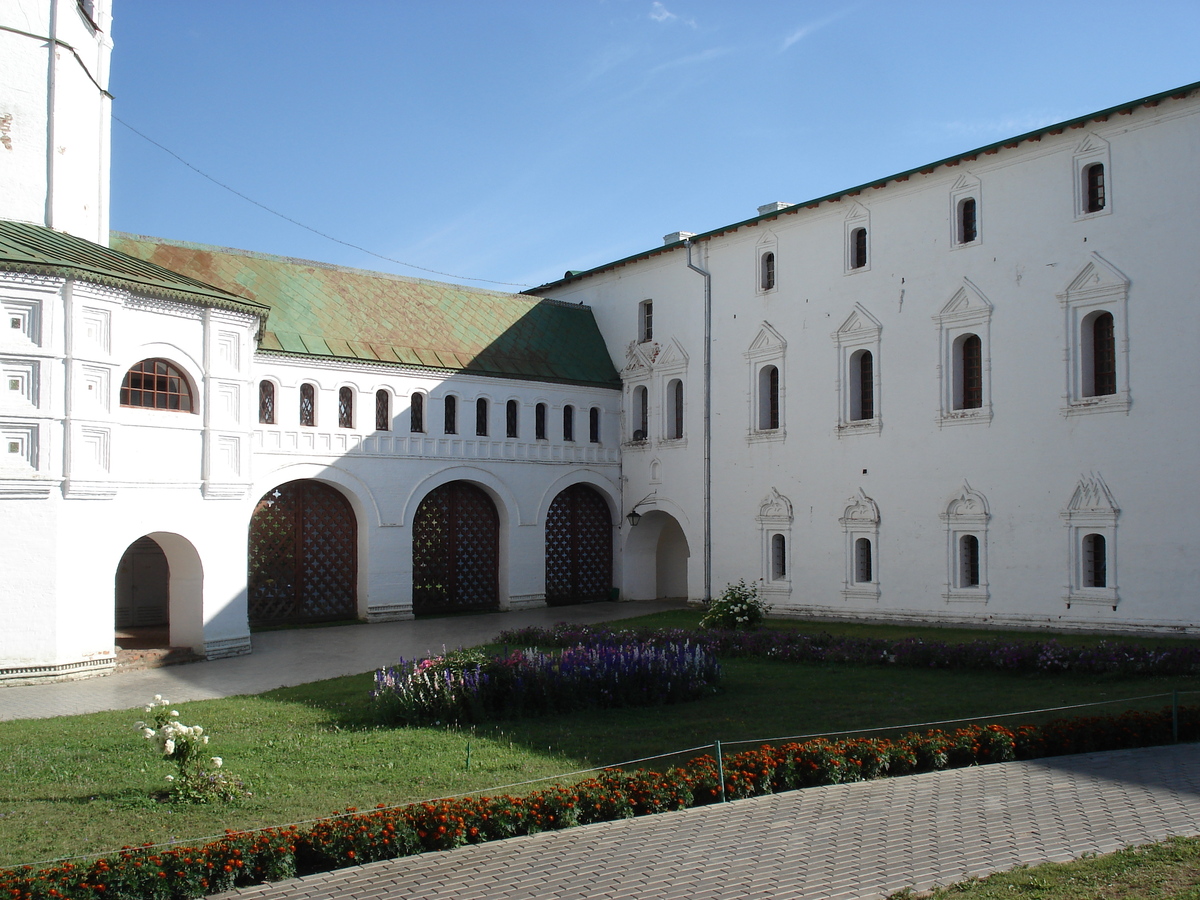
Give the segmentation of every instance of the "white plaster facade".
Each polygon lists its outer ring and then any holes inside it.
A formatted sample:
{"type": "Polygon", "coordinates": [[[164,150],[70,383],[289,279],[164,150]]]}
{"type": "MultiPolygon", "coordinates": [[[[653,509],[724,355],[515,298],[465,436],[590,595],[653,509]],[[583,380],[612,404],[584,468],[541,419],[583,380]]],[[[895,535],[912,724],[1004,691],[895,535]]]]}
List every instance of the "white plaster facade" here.
{"type": "MultiPolygon", "coordinates": [[[[1200,429],[1185,400],[1200,389],[1195,357],[1200,331],[1199,184],[1187,175],[1200,147],[1200,97],[1194,85],[816,201],[767,207],[755,218],[690,239],[693,264],[711,274],[712,590],[741,578],[758,579],[777,614],[1110,629],[1196,630],[1200,625],[1199,489],[1188,473],[1200,429]],[[1113,317],[1112,387],[1093,390],[1090,324],[1105,311],[1113,317]],[[977,400],[963,403],[962,343],[978,337],[977,400]],[[1104,586],[1087,586],[1085,538],[1106,537],[1104,586]],[[1103,164],[1103,208],[1088,211],[1087,169],[1103,164]],[[855,260],[854,231],[865,229],[865,258],[855,260]],[[965,199],[975,200],[966,234],[961,217],[965,199]],[[859,539],[869,542],[870,560],[855,559],[859,539]],[[869,414],[863,415],[863,379],[869,379],[869,414]]],[[[636,426],[635,390],[648,386],[648,437],[623,450],[624,506],[672,512],[692,549],[687,576],[689,597],[703,599],[704,277],[688,267],[688,247],[670,234],[664,246],[542,287],[539,294],[591,306],[613,355],[625,365],[626,441],[636,426]],[[685,382],[683,439],[664,440],[664,383],[679,373],[685,382]],[[641,342],[640,309],[653,307],[653,339],[641,342]]],[[[642,533],[626,532],[626,591],[634,597],[655,595],[632,561],[642,533]]]]}

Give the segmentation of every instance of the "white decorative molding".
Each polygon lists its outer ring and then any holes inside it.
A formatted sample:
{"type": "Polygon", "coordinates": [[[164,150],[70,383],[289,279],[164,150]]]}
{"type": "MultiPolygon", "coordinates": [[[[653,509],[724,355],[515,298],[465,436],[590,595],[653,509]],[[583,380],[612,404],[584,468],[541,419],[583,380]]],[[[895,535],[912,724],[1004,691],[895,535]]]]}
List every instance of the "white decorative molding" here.
{"type": "Polygon", "coordinates": [[[962,173],[952,187],[949,196],[950,206],[949,217],[951,229],[950,246],[952,250],[977,246],[983,242],[983,209],[980,180],[969,173],[962,173]],[[975,238],[970,241],[964,241],[961,231],[961,204],[968,199],[975,199],[975,238]]]}
{"type": "MultiPolygon", "coordinates": [[[[109,481],[84,480],[75,478],[69,478],[62,483],[62,495],[67,499],[96,500],[106,500],[113,499],[118,494],[118,485],[109,481]]],[[[148,487],[157,487],[157,485],[144,485],[148,487]]]]}
{"type": "Polygon", "coordinates": [[[75,662],[44,665],[15,666],[0,668],[0,684],[9,685],[18,685],[73,680],[107,674],[115,669],[115,656],[110,655],[75,662]]]}
{"type": "Polygon", "coordinates": [[[205,641],[203,649],[205,658],[210,660],[247,655],[252,652],[251,636],[249,634],[232,638],[205,641]]]}
{"type": "Polygon", "coordinates": [[[83,365],[81,369],[81,379],[82,389],[78,393],[79,406],[85,410],[109,412],[111,408],[112,393],[111,389],[112,377],[112,371],[107,366],[83,365]]]}
{"type": "Polygon", "coordinates": [[[217,337],[218,357],[225,367],[236,372],[241,372],[240,336],[237,332],[227,331],[219,331],[217,337]]]}
{"type": "Polygon", "coordinates": [[[962,284],[933,319],[939,330],[939,356],[938,371],[939,393],[938,423],[940,427],[967,424],[987,424],[992,420],[991,384],[990,323],[993,307],[984,294],[965,276],[962,284]],[[962,342],[972,333],[980,339],[982,386],[982,398],[980,407],[963,408],[963,374],[962,342]]]}
{"type": "Polygon", "coordinates": [[[0,358],[0,407],[11,410],[30,411],[39,407],[39,365],[37,361],[28,359],[0,358]]]}
{"type": "Polygon", "coordinates": [[[848,499],[843,515],[839,519],[845,535],[845,562],[843,587],[841,594],[844,600],[877,601],[880,597],[879,560],[879,536],[880,516],[878,506],[860,487],[857,493],[848,499]],[[870,574],[864,578],[859,565],[858,540],[868,541],[870,574]]]}
{"type": "Polygon", "coordinates": [[[219,415],[219,421],[223,424],[239,424],[241,420],[242,405],[241,400],[242,385],[238,382],[216,381],[214,392],[216,396],[217,411],[219,415]]]}
{"type": "Polygon", "coordinates": [[[1127,413],[1131,405],[1129,385],[1129,341],[1127,312],[1129,279],[1100,255],[1092,251],[1088,261],[1063,292],[1057,295],[1065,317],[1066,390],[1061,414],[1069,416],[1103,413],[1127,413]],[[1116,391],[1111,394],[1095,395],[1090,384],[1093,373],[1093,364],[1090,329],[1095,317],[1106,312],[1113,316],[1113,337],[1115,345],[1116,391]]]}
{"type": "Polygon", "coordinates": [[[872,254],[871,250],[872,238],[870,224],[870,212],[860,203],[854,200],[844,220],[844,256],[845,274],[850,275],[870,270],[872,254]],[[854,233],[860,228],[866,229],[866,257],[864,265],[857,267],[853,265],[854,259],[854,233]]]}
{"type": "Polygon", "coordinates": [[[41,346],[41,321],[42,305],[40,300],[3,297],[0,301],[0,309],[3,317],[0,321],[0,343],[12,345],[41,346]]]}
{"type": "Polygon", "coordinates": [[[964,480],[962,488],[949,501],[940,517],[946,528],[947,552],[947,576],[943,598],[948,601],[961,601],[985,604],[989,598],[987,571],[987,531],[990,513],[986,498],[964,480]],[[970,574],[967,570],[969,560],[964,558],[963,539],[971,537],[977,541],[977,577],[974,584],[970,584],[970,574]]]}
{"type": "Polygon", "coordinates": [[[838,408],[837,435],[842,436],[879,433],[882,427],[881,366],[880,352],[882,325],[862,304],[856,302],[851,312],[832,336],[836,344],[837,356],[836,395],[838,408]],[[873,416],[863,418],[857,410],[858,375],[854,368],[862,352],[871,352],[873,416]]]}
{"type": "Polygon", "coordinates": [[[198,321],[203,319],[206,310],[202,307],[181,302],[143,295],[131,295],[124,296],[123,305],[127,308],[140,310],[179,317],[198,321]]]}
{"type": "Polygon", "coordinates": [[[394,603],[368,607],[366,618],[367,622],[370,623],[411,620],[415,618],[412,608],[411,603],[394,603]]]}
{"type": "Polygon", "coordinates": [[[791,501],[772,487],[760,505],[758,521],[791,523],[793,519],[793,509],[791,501]]]}
{"type": "Polygon", "coordinates": [[[1107,484],[1099,473],[1090,473],[1081,477],[1066,507],[1061,513],[1068,535],[1068,577],[1064,600],[1068,608],[1075,604],[1110,606],[1115,611],[1119,601],[1117,574],[1117,521],[1120,511],[1107,484]],[[1103,585],[1089,584],[1089,578],[1086,539],[1091,535],[1098,535],[1104,539],[1105,557],[1104,562],[1105,576],[1103,585]]]}
{"type": "Polygon", "coordinates": [[[205,481],[202,487],[202,496],[207,500],[242,500],[249,496],[252,485],[244,483],[236,483],[205,481]]]}
{"type": "Polygon", "coordinates": [[[792,592],[791,546],[792,538],[793,507],[791,501],[773,486],[762,501],[756,521],[759,525],[761,554],[760,576],[761,582],[760,592],[771,605],[786,603],[792,592]]]}
{"type": "Polygon", "coordinates": [[[510,611],[546,607],[545,592],[539,593],[534,593],[514,595],[510,595],[505,608],[510,611]]]}
{"type": "Polygon", "coordinates": [[[107,474],[111,472],[111,434],[108,428],[92,426],[82,426],[80,431],[72,466],[79,465],[79,470],[91,474],[107,474]]]}
{"type": "Polygon", "coordinates": [[[79,312],[80,326],[78,332],[80,342],[88,346],[103,356],[108,356],[111,352],[111,314],[110,310],[88,307],[83,307],[79,312]]]}
{"type": "Polygon", "coordinates": [[[4,422],[0,424],[0,470],[35,471],[38,467],[38,450],[39,426],[32,423],[25,424],[4,422]]]}
{"type": "Polygon", "coordinates": [[[786,391],[785,362],[787,341],[769,322],[763,321],[756,335],[743,355],[748,362],[749,396],[751,400],[748,410],[749,424],[747,438],[749,443],[782,441],[786,439],[786,391]],[[778,428],[763,427],[765,416],[765,405],[769,403],[766,371],[769,366],[774,366],[778,371],[778,428]]]}
{"type": "Polygon", "coordinates": [[[0,474],[0,499],[11,500],[29,499],[40,500],[49,498],[58,482],[52,480],[12,478],[0,474]]]}
{"type": "Polygon", "coordinates": [[[1077,145],[1072,156],[1072,163],[1075,207],[1075,217],[1077,221],[1110,214],[1113,206],[1112,171],[1110,146],[1108,141],[1089,131],[1077,145]],[[1101,163],[1104,168],[1104,208],[1093,212],[1087,211],[1086,169],[1094,163],[1101,163]]]}

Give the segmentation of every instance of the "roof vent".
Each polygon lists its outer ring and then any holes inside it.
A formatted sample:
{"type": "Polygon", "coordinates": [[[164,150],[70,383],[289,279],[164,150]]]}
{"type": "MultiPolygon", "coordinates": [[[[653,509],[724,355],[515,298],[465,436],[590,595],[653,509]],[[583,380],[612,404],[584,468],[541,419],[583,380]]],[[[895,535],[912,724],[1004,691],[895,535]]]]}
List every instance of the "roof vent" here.
{"type": "Polygon", "coordinates": [[[758,211],[759,215],[763,215],[784,210],[796,204],[779,201],[777,201],[765,205],[759,206],[758,211]]]}
{"type": "Polygon", "coordinates": [[[679,231],[664,236],[663,239],[664,245],[668,245],[682,241],[694,236],[694,232],[679,231]]]}

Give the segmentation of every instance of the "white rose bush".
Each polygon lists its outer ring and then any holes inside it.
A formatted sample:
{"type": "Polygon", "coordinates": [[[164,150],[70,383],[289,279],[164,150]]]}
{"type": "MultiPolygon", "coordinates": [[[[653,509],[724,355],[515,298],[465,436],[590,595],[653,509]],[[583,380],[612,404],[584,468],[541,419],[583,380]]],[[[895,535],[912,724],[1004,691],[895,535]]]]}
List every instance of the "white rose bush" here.
{"type": "Polygon", "coordinates": [[[759,598],[757,582],[746,583],[743,579],[736,584],[728,584],[721,595],[712,599],[699,623],[700,628],[732,631],[750,629],[761,623],[765,616],[767,605],[759,598]]]}
{"type": "Polygon", "coordinates": [[[205,803],[215,801],[229,801],[238,797],[250,795],[242,781],[222,771],[224,760],[218,756],[205,757],[210,738],[199,725],[186,725],[180,719],[178,710],[169,708],[171,704],[160,695],[156,695],[143,709],[150,717],[152,722],[138,721],[135,725],[146,740],[153,742],[162,758],[175,764],[176,774],[164,776],[170,787],[165,793],[167,799],[178,802],[205,803]]]}

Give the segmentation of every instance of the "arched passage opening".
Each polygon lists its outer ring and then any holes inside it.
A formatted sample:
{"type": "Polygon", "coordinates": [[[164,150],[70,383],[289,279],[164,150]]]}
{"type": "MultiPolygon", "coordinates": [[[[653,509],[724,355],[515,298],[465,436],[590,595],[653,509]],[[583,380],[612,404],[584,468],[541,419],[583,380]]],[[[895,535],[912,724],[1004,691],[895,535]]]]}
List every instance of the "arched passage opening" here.
{"type": "Polygon", "coordinates": [[[545,581],[546,601],[551,604],[594,601],[608,599],[612,588],[613,556],[613,534],[611,513],[607,502],[599,492],[585,484],[574,484],[559,493],[549,507],[546,518],[545,581]]]}
{"type": "Polygon", "coordinates": [[[413,612],[418,615],[442,612],[499,609],[499,515],[491,497],[479,487],[466,481],[453,481],[435,488],[420,502],[413,521],[413,612]]]}
{"type": "Polygon", "coordinates": [[[256,506],[249,527],[248,616],[252,625],[325,621],[353,618],[357,615],[357,519],[348,499],[334,487],[312,480],[297,480],[278,486],[264,495],[256,506]]]}
{"type": "Polygon", "coordinates": [[[123,651],[165,650],[169,648],[190,648],[202,654],[204,645],[203,622],[203,571],[199,554],[188,540],[175,533],[155,532],[137,539],[127,547],[118,564],[114,579],[116,645],[123,651]]]}
{"type": "Polygon", "coordinates": [[[686,536],[678,521],[668,513],[661,510],[651,510],[643,515],[639,524],[629,530],[625,553],[625,591],[630,599],[688,598],[688,565],[690,550],[686,536]]]}

